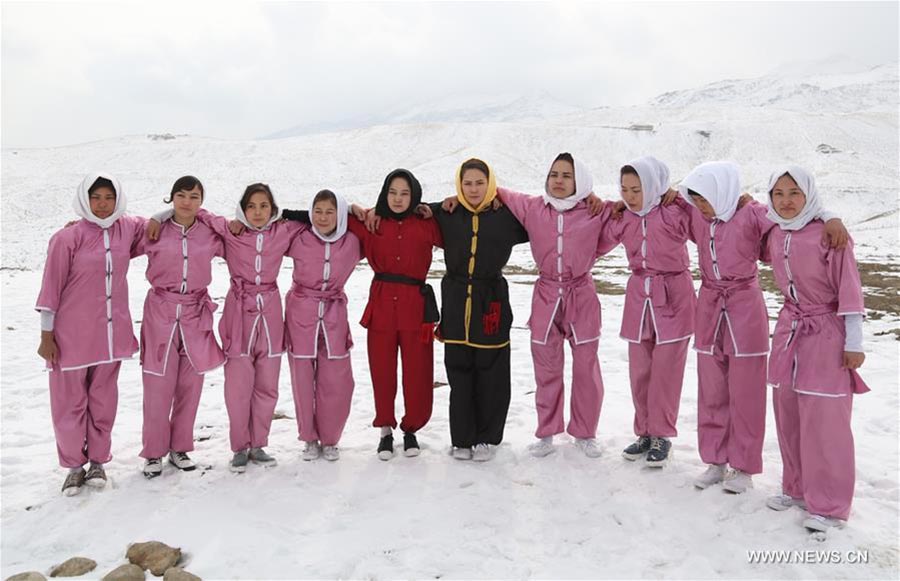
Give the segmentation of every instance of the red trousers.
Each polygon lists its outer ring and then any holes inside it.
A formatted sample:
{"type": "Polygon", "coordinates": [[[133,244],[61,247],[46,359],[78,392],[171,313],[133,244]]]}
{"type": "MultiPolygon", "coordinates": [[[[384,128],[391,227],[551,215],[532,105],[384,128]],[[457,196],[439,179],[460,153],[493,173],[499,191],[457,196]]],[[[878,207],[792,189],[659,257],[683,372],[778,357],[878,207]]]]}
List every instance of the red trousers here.
{"type": "Polygon", "coordinates": [[[397,366],[398,348],[402,363],[402,377],[404,414],[399,427],[405,432],[416,432],[424,426],[431,417],[433,402],[433,336],[423,341],[423,333],[421,329],[406,331],[391,330],[385,331],[376,331],[369,329],[367,336],[368,355],[375,400],[376,415],[372,426],[379,427],[389,426],[396,429],[395,402],[397,390],[397,366]]]}

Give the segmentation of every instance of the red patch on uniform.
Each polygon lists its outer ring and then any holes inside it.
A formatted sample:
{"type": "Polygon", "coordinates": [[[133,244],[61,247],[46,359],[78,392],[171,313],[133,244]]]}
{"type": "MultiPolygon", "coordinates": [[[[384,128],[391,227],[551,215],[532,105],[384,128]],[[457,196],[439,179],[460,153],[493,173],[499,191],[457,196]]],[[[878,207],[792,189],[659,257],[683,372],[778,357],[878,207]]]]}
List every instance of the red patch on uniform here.
{"type": "Polygon", "coordinates": [[[482,323],[484,335],[496,335],[499,331],[501,308],[500,302],[491,302],[488,311],[482,315],[482,323]]]}

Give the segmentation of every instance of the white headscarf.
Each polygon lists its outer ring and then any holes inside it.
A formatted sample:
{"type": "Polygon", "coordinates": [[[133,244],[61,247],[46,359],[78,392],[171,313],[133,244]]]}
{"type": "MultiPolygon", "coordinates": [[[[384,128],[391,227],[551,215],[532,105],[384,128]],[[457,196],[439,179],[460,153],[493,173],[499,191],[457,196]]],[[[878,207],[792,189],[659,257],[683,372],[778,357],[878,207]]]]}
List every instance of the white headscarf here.
{"type": "Polygon", "coordinates": [[[73,201],[73,208],[76,214],[84,219],[97,225],[102,228],[108,228],[120,217],[125,213],[127,204],[125,195],[117,179],[108,173],[102,172],[95,172],[87,175],[79,186],[75,197],[73,201]],[[89,188],[95,183],[98,178],[105,178],[111,182],[116,194],[116,204],[113,212],[109,217],[102,219],[93,214],[90,207],[89,188]]]}
{"type": "Polygon", "coordinates": [[[736,211],[739,198],[741,194],[740,187],[739,169],[737,165],[731,162],[721,161],[702,163],[692,170],[681,182],[678,187],[680,193],[690,204],[694,203],[687,191],[692,190],[706,199],[714,209],[716,218],[723,221],[729,221],[736,211]]]}
{"type": "MultiPolygon", "coordinates": [[[[335,242],[345,235],[347,230],[348,212],[348,204],[345,198],[336,192],[331,192],[334,194],[337,204],[337,221],[335,230],[330,235],[325,235],[319,232],[315,225],[311,225],[311,229],[314,234],[324,242],[335,242]]],[[[310,203],[309,209],[310,221],[313,222],[315,195],[310,203]]]]}
{"type": "Polygon", "coordinates": [[[551,195],[549,191],[547,180],[545,180],[545,187],[544,202],[552,206],[558,211],[563,212],[571,209],[579,202],[587,197],[593,191],[593,182],[590,170],[573,156],[575,177],[575,182],[576,190],[572,195],[566,198],[556,198],[551,195]]]}
{"type": "Polygon", "coordinates": [[[818,216],[823,210],[816,186],[814,176],[799,166],[789,165],[778,167],[769,177],[768,194],[768,209],[767,217],[778,225],[784,230],[797,230],[801,229],[818,216]],[[771,194],[777,180],[785,174],[789,174],[806,196],[806,203],[798,215],[790,219],[782,218],[775,210],[772,200],[771,194]]]}
{"type": "Polygon", "coordinates": [[[247,218],[239,202],[238,203],[235,210],[235,218],[241,222],[247,229],[257,231],[262,231],[267,229],[275,222],[281,219],[282,211],[280,207],[277,212],[273,214],[268,222],[261,227],[257,227],[251,224],[247,218]]]}
{"type": "Polygon", "coordinates": [[[631,161],[627,164],[635,169],[641,182],[641,187],[643,194],[643,207],[637,211],[631,210],[634,214],[643,217],[659,204],[661,198],[669,190],[669,170],[665,163],[651,156],[644,156],[631,161]]]}

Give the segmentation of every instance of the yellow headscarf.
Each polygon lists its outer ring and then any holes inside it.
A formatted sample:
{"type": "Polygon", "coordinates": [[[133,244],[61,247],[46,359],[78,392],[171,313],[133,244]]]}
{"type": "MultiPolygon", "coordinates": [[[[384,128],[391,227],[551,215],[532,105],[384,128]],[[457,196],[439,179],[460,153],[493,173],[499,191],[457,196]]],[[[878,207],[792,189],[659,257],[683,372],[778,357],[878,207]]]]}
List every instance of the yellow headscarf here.
{"type": "Polygon", "coordinates": [[[493,169],[484,161],[476,158],[472,158],[461,164],[456,176],[456,180],[457,196],[460,204],[473,213],[477,214],[490,205],[496,196],[496,182],[493,169]],[[464,164],[473,160],[480,161],[488,167],[488,178],[487,189],[485,197],[477,207],[473,207],[464,196],[462,188],[462,169],[464,164]]]}

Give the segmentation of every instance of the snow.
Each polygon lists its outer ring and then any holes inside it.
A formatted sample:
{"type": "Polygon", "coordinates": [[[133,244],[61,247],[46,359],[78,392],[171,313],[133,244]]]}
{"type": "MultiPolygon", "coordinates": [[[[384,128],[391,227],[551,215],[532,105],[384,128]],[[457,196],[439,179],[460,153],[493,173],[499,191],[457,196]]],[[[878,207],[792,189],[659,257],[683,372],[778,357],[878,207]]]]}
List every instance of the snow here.
{"type": "MultiPolygon", "coordinates": [[[[758,196],[772,166],[789,160],[814,170],[828,207],[840,213],[856,239],[859,261],[882,263],[886,271],[898,269],[897,210],[898,190],[897,93],[890,104],[853,109],[836,103],[791,110],[733,102],[730,97],[585,111],[504,124],[490,121],[394,124],[275,140],[237,142],[185,135],[167,141],[132,135],[65,148],[2,150],[2,303],[0,403],[1,575],[46,569],[76,554],[97,560],[96,578],[122,563],[128,542],[160,540],[187,552],[187,570],[206,578],[897,578],[898,569],[898,492],[898,341],[889,331],[900,327],[896,314],[867,320],[864,326],[867,359],[862,373],[874,391],[854,401],[858,485],[849,527],[818,543],[803,532],[799,510],[776,513],[764,507],[766,497],[779,491],[781,464],[770,403],[762,474],[744,496],[694,489],[690,481],[703,470],[696,446],[696,360],[689,356],[672,463],[656,471],[622,460],[620,451],[633,440],[626,343],[617,337],[623,303],[622,295],[601,295],[604,330],[599,349],[606,392],[598,436],[605,454],[594,461],[578,452],[568,437],[557,438],[558,453],[537,460],[526,453],[536,425],[527,321],[534,275],[510,275],[510,296],[516,318],[512,332],[513,390],[505,440],[490,463],[458,462],[449,457],[448,386],[436,387],[433,419],[420,434],[422,456],[382,462],[375,457],[378,433],[370,426],[374,411],[363,330],[358,326],[372,272],[361,266],[348,282],[349,309],[356,345],[352,355],[356,386],[339,462],[301,462],[287,367],[283,366],[278,410],[291,418],[274,420],[269,449],[280,461],[274,469],[251,466],[244,475],[231,475],[222,370],[208,374],[196,424],[198,472],[178,474],[167,464],[163,477],[147,482],[140,473],[142,386],[137,361],[123,364],[109,488],[65,499],[58,492],[65,474],[57,466],[46,379],[36,352],[39,326],[34,309],[48,237],[72,217],[70,200],[84,173],[99,167],[116,174],[127,188],[131,212],[146,215],[158,210],[174,179],[189,172],[205,181],[209,209],[230,214],[245,184],[267,179],[282,206],[302,209],[317,190],[329,186],[371,205],[385,173],[398,164],[413,170],[423,182],[428,200],[452,194],[453,169],[468,156],[484,156],[507,186],[537,193],[550,159],[561,150],[580,154],[593,170],[598,194],[615,196],[618,165],[647,152],[668,161],[676,180],[702,160],[728,157],[741,163],[745,188],[758,196]],[[868,564],[748,564],[748,550],[868,550],[868,564]],[[655,125],[652,133],[627,130],[635,122],[655,125]],[[841,153],[817,153],[820,142],[836,147],[841,153]]],[[[868,103],[883,99],[880,70],[849,77],[841,70],[842,86],[868,103]]],[[[595,278],[623,287],[627,274],[621,248],[596,266],[595,278]]],[[[137,259],[129,272],[132,318],[140,320],[146,259],[137,259]]],[[[221,304],[229,283],[224,263],[216,261],[210,295],[221,304]]],[[[526,244],[515,249],[510,264],[527,269],[534,266],[526,244]]],[[[446,383],[441,345],[435,347],[435,380],[446,383]]],[[[279,280],[282,290],[290,286],[291,264],[286,260],[279,280]]],[[[777,311],[777,297],[766,294],[771,315],[777,311]]],[[[435,253],[434,270],[443,269],[441,252],[435,253]]],[[[760,87],[782,85],[774,75],[760,87]]]]}

